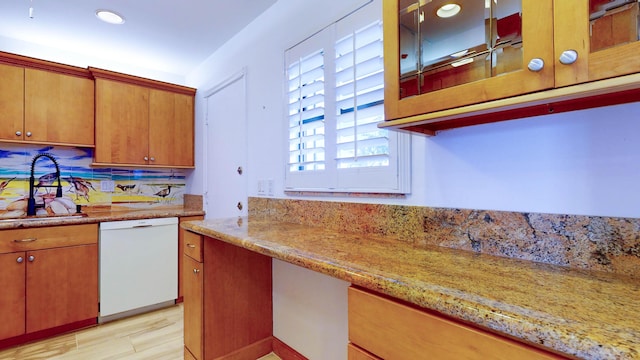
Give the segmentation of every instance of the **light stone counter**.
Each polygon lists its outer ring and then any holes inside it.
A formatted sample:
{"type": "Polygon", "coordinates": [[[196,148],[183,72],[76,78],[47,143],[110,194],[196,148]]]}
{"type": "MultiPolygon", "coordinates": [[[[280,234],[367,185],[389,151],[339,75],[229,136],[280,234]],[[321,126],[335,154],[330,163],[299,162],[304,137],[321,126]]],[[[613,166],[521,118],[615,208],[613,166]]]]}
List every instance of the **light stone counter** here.
{"type": "Polygon", "coordinates": [[[44,217],[42,218],[34,217],[27,219],[4,219],[0,220],[0,230],[8,229],[25,228],[68,225],[97,223],[111,221],[133,220],[154,218],[196,216],[204,215],[204,211],[200,210],[173,209],[169,210],[165,209],[163,210],[142,210],[120,211],[107,211],[91,212],[82,216],[72,216],[44,217]]]}
{"type": "Polygon", "coordinates": [[[185,222],[182,227],[250,250],[337,278],[494,331],[499,332],[554,351],[585,359],[640,359],[640,280],[622,275],[584,270],[438,247],[416,247],[409,243],[378,235],[349,233],[318,227],[288,223],[253,217],[185,222]]]}

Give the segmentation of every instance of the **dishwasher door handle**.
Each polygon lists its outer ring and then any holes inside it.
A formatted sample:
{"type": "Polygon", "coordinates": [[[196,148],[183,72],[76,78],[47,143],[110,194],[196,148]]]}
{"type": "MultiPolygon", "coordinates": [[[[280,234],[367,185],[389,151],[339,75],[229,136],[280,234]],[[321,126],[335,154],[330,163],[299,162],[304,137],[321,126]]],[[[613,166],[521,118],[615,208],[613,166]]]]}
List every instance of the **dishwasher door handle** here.
{"type": "Polygon", "coordinates": [[[154,225],[148,224],[144,225],[136,225],[132,227],[134,228],[142,228],[151,227],[154,225]]]}

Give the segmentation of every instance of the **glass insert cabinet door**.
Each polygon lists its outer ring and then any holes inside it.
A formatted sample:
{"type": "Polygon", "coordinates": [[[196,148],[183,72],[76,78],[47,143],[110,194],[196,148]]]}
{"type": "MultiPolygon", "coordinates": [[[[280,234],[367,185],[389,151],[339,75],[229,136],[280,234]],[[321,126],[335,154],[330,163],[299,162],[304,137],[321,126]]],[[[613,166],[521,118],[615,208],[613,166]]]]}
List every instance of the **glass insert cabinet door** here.
{"type": "Polygon", "coordinates": [[[590,0],[570,1],[555,0],[554,5],[556,76],[556,88],[572,84],[616,77],[640,72],[639,9],[639,0],[590,0]]]}
{"type": "Polygon", "coordinates": [[[639,0],[385,0],[383,4],[385,60],[385,120],[392,120],[522,95],[625,75],[640,73],[639,0]]]}
{"type": "Polygon", "coordinates": [[[625,44],[638,41],[638,33],[639,14],[638,10],[639,4],[638,0],[590,0],[589,5],[590,46],[591,53],[625,44]]]}
{"type": "Polygon", "coordinates": [[[392,0],[384,2],[385,49],[386,79],[385,105],[388,109],[385,116],[387,120],[493,100],[553,87],[553,0],[392,0]]]}
{"type": "Polygon", "coordinates": [[[400,98],[417,95],[492,77],[523,69],[522,15],[522,0],[459,0],[455,2],[448,2],[424,0],[399,0],[400,85],[400,98]]]}

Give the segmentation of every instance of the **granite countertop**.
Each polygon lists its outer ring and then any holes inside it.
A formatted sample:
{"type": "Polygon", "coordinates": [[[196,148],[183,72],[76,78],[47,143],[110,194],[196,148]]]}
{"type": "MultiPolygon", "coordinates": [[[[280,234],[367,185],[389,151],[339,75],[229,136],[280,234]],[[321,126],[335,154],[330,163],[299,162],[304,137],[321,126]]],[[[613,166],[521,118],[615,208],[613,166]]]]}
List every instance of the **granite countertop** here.
{"type": "Polygon", "coordinates": [[[174,209],[169,210],[165,209],[161,210],[142,210],[120,211],[101,211],[91,212],[78,216],[74,214],[72,215],[45,217],[41,218],[33,217],[26,219],[0,219],[0,230],[8,229],[40,227],[79,224],[99,223],[100,222],[144,219],[154,218],[171,217],[197,216],[204,215],[204,211],[200,210],[174,209]]]}
{"type": "Polygon", "coordinates": [[[608,273],[572,269],[564,267],[439,247],[417,248],[406,242],[382,236],[339,232],[317,227],[275,221],[259,218],[234,218],[184,222],[182,227],[259,253],[329,275],[455,318],[575,357],[589,359],[640,359],[640,280],[608,273]]]}

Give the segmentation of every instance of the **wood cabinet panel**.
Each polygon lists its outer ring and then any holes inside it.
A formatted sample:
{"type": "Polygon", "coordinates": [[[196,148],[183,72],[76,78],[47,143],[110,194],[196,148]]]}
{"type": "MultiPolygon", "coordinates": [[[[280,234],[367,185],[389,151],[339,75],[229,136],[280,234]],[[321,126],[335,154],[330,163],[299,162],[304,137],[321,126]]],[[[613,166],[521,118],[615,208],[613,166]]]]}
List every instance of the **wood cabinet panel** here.
{"type": "Polygon", "coordinates": [[[194,103],[195,89],[94,68],[89,69],[96,78],[96,138],[95,165],[118,165],[134,166],[194,168],[194,103]]]}
{"type": "Polygon", "coordinates": [[[556,87],[569,85],[636,73],[640,72],[640,43],[637,39],[637,29],[638,3],[626,5],[626,10],[620,11],[613,15],[603,17],[590,23],[588,18],[589,10],[589,2],[585,1],[574,2],[560,1],[554,1],[554,40],[556,68],[556,87]],[[579,54],[576,62],[570,65],[564,65],[559,62],[560,54],[566,50],[575,50],[579,54]]]}
{"type": "Polygon", "coordinates": [[[155,89],[151,89],[149,99],[149,122],[149,157],[155,159],[149,162],[154,165],[171,165],[194,166],[194,100],[193,96],[155,89]]]}
{"type": "Polygon", "coordinates": [[[0,254],[0,283],[2,287],[2,291],[0,297],[0,333],[0,339],[4,339],[24,334],[25,330],[25,325],[24,321],[25,317],[25,252],[0,254]],[[18,258],[23,258],[22,262],[17,261],[18,258]]]}
{"type": "Polygon", "coordinates": [[[98,224],[93,224],[76,225],[4,230],[0,231],[0,283],[3,287],[0,297],[0,341],[12,338],[8,344],[16,344],[59,331],[67,331],[75,327],[88,325],[97,322],[98,308],[98,224]]]}
{"type": "Polygon", "coordinates": [[[192,258],[197,261],[202,262],[203,260],[203,240],[202,236],[196,234],[185,230],[184,235],[184,244],[183,248],[184,250],[184,254],[192,258]]]}
{"type": "Polygon", "coordinates": [[[381,360],[381,359],[373,355],[354,345],[350,343],[348,345],[348,360],[381,360]]]}
{"type": "Polygon", "coordinates": [[[101,163],[135,164],[142,165],[148,164],[145,159],[148,155],[149,121],[149,109],[148,105],[149,89],[140,86],[103,79],[95,79],[96,102],[95,123],[96,140],[95,161],[101,163]]]}
{"type": "Polygon", "coordinates": [[[206,238],[204,242],[205,277],[206,285],[204,290],[205,306],[205,354],[207,358],[215,358],[225,355],[271,336],[273,325],[273,312],[271,290],[271,258],[218,240],[206,238]]]}
{"type": "MultiPolygon", "coordinates": [[[[201,237],[180,227],[178,234],[178,301],[182,301],[184,296],[183,275],[183,256],[186,254],[198,261],[202,260],[201,256],[196,258],[187,252],[194,249],[197,243],[200,250],[198,251],[201,255],[202,244],[201,246],[201,237]],[[191,239],[188,245],[185,242],[185,237],[189,237],[191,239]]],[[[180,217],[179,221],[181,223],[185,221],[201,220],[205,217],[202,216],[192,216],[188,217],[180,217]]]]}
{"type": "Polygon", "coordinates": [[[184,360],[197,360],[190,352],[185,345],[184,352],[184,360]]]}
{"type": "Polygon", "coordinates": [[[16,135],[17,131],[23,132],[24,106],[24,69],[16,66],[0,64],[0,100],[0,125],[0,139],[7,140],[18,140],[22,139],[22,135],[16,135]]]}
{"type": "Polygon", "coordinates": [[[272,293],[271,258],[215,239],[205,238],[204,243],[205,278],[204,295],[204,309],[205,315],[204,326],[205,332],[204,353],[207,358],[216,358],[226,355],[272,336],[272,293]]]}
{"type": "Polygon", "coordinates": [[[25,105],[24,130],[26,141],[67,144],[91,147],[94,146],[94,84],[91,79],[67,75],[46,71],[26,68],[25,73],[25,86],[24,101],[25,105]],[[32,136],[26,136],[28,132],[32,136]]]}
{"type": "Polygon", "coordinates": [[[88,244],[97,244],[98,238],[98,224],[81,224],[83,225],[61,226],[54,226],[42,228],[10,229],[0,231],[0,253],[45,249],[57,247],[70,246],[88,244]]]}
{"type": "Polygon", "coordinates": [[[590,1],[522,0],[522,57],[517,64],[509,63],[509,70],[521,69],[497,76],[441,89],[443,82],[460,70],[444,72],[447,77],[420,86],[434,91],[418,95],[417,76],[400,83],[399,48],[399,37],[398,0],[383,2],[385,49],[385,123],[379,124],[380,128],[401,129],[435,136],[437,131],[500,121],[625,103],[637,101],[640,91],[640,45],[637,21],[640,5],[637,1],[606,11],[602,17],[590,20],[590,1]],[[574,63],[564,64],[559,60],[565,51],[575,51],[577,58],[574,63]],[[543,59],[544,67],[536,72],[528,70],[527,66],[532,59],[543,59]],[[400,87],[411,96],[400,99],[400,87]]]}
{"type": "MultiPolygon", "coordinates": [[[[398,41],[384,41],[385,90],[385,119],[390,120],[459,107],[552,88],[554,84],[553,63],[553,21],[540,21],[540,19],[551,19],[553,15],[553,0],[538,0],[530,1],[524,0],[522,4],[522,26],[523,56],[519,58],[518,70],[496,76],[441,89],[420,95],[400,99],[400,81],[399,76],[400,50],[398,41]],[[534,58],[543,59],[546,65],[545,71],[535,72],[527,70],[527,64],[534,58]]],[[[383,1],[384,31],[385,39],[399,39],[399,21],[398,16],[399,0],[383,1]]],[[[514,67],[514,63],[507,66],[514,67]]],[[[460,72],[461,68],[453,72],[460,72]]]]}
{"type": "Polygon", "coordinates": [[[84,245],[79,246],[33,251],[27,253],[26,308],[27,306],[26,327],[27,333],[38,331],[91,318],[98,316],[98,250],[97,245],[84,245]]]}
{"type": "Polygon", "coordinates": [[[184,310],[184,343],[189,352],[197,359],[203,360],[203,315],[203,278],[204,274],[203,269],[203,264],[185,255],[183,261],[184,310]]]}
{"type": "Polygon", "coordinates": [[[272,295],[271,258],[227,243],[192,233],[188,234],[203,239],[203,262],[197,261],[185,254],[183,261],[184,301],[184,331],[185,351],[198,360],[225,358],[241,359],[248,358],[257,358],[267,354],[272,349],[272,295]]]}
{"type": "Polygon", "coordinates": [[[0,140],[15,142],[94,147],[94,87],[88,71],[82,68],[21,56],[0,51],[0,110],[0,121],[3,125],[0,129],[0,140]]]}
{"type": "Polygon", "coordinates": [[[349,320],[349,341],[381,358],[404,360],[423,358],[428,353],[430,359],[502,359],[506,360],[517,359],[563,359],[563,358],[488,332],[465,325],[355,288],[350,286],[348,296],[349,320]]]}

